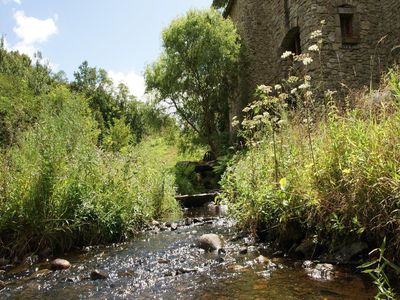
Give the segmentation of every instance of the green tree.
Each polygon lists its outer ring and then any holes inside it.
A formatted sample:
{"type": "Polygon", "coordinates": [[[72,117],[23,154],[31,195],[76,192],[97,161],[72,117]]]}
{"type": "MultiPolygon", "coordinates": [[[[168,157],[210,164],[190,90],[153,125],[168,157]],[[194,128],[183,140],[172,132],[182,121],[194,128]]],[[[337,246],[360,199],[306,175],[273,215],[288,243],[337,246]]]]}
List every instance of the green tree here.
{"type": "Polygon", "coordinates": [[[99,142],[101,142],[108,129],[112,127],[115,119],[119,119],[121,117],[122,113],[116,99],[113,94],[114,89],[112,80],[108,77],[107,72],[103,69],[98,69],[95,67],[90,67],[87,61],[85,61],[79,66],[78,70],[74,74],[75,79],[71,84],[72,90],[82,93],[89,101],[89,107],[91,108],[94,117],[98,124],[100,131],[99,142]]]}
{"type": "Polygon", "coordinates": [[[241,47],[239,37],[233,24],[230,20],[224,19],[218,11],[212,9],[204,11],[192,10],[185,16],[175,19],[163,33],[163,52],[158,60],[153,64],[147,67],[146,76],[147,90],[155,93],[157,98],[172,104],[185,126],[195,133],[200,143],[208,145],[211,151],[218,154],[225,143],[229,128],[228,123],[229,106],[228,99],[232,96],[232,92],[238,76],[241,47]]]}

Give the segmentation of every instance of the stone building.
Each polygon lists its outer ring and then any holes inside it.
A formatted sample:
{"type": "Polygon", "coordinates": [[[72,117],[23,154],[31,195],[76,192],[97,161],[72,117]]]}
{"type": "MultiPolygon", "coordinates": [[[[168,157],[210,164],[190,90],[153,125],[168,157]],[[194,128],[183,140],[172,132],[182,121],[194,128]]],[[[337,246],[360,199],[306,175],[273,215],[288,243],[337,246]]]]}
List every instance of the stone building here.
{"type": "Polygon", "coordinates": [[[236,25],[247,49],[249,61],[243,81],[240,88],[243,102],[249,101],[257,85],[278,83],[284,75],[284,62],[281,58],[282,52],[291,51],[298,54],[304,52],[315,42],[310,40],[310,34],[321,27],[321,20],[325,20],[323,31],[324,44],[321,56],[322,68],[317,65],[317,59],[310,67],[310,75],[324,83],[327,88],[338,90],[343,82],[347,87],[357,87],[367,86],[378,83],[381,74],[388,66],[400,58],[400,0],[230,0],[224,12],[225,17],[230,17],[236,25]]]}

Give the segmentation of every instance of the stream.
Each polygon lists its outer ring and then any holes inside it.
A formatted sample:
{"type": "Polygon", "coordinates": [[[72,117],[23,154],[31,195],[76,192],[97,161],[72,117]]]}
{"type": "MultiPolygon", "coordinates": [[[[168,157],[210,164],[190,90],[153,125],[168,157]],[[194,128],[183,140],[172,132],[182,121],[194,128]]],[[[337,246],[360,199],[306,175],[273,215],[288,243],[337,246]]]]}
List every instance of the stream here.
{"type": "Polygon", "coordinates": [[[194,299],[373,299],[375,292],[368,278],[357,273],[352,269],[313,262],[292,260],[288,258],[272,258],[271,251],[266,244],[252,244],[249,237],[237,237],[234,222],[223,215],[224,209],[217,209],[213,206],[206,206],[202,208],[186,210],[185,215],[186,220],[154,226],[133,240],[125,243],[102,247],[89,248],[79,253],[70,254],[65,257],[72,265],[71,269],[60,271],[48,271],[48,264],[34,264],[28,267],[18,267],[10,270],[0,276],[6,287],[0,291],[0,298],[15,299],[194,299]],[[197,238],[206,233],[215,233],[224,238],[226,254],[208,253],[196,247],[197,238]],[[91,280],[90,275],[94,269],[106,274],[108,278],[101,280],[91,280]]]}

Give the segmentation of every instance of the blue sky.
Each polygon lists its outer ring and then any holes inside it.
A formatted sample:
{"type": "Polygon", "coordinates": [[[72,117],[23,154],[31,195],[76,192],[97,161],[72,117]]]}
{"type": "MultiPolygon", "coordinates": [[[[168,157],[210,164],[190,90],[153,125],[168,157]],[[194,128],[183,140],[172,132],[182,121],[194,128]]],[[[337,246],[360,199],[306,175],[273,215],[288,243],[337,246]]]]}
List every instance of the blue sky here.
{"type": "Polygon", "coordinates": [[[56,71],[61,70],[65,71],[69,79],[73,78],[73,73],[84,60],[88,61],[90,66],[97,66],[105,69],[115,81],[124,81],[135,95],[142,96],[144,87],[143,74],[145,66],[157,58],[161,50],[161,31],[176,17],[184,14],[189,8],[209,8],[212,0],[0,0],[0,34],[5,35],[8,49],[18,50],[32,56],[35,51],[40,50],[45,58],[49,60],[50,64],[56,71]]]}

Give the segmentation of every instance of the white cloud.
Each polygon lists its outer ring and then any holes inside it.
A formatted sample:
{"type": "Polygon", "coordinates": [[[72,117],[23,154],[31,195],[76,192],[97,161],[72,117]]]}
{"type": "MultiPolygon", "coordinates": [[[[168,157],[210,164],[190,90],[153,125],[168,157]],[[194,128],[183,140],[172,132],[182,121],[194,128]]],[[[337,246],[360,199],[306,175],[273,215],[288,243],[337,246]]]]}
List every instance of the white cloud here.
{"type": "Polygon", "coordinates": [[[32,17],[26,16],[23,11],[18,11],[14,14],[14,18],[16,22],[16,25],[13,29],[19,40],[12,48],[28,55],[32,57],[35,52],[39,50],[37,45],[47,41],[49,37],[57,33],[58,29],[55,22],[55,19],[51,18],[45,19],[43,20],[32,17]]]}
{"type": "Polygon", "coordinates": [[[124,83],[129,89],[131,93],[139,99],[142,100],[144,99],[145,89],[145,80],[143,76],[136,73],[136,72],[132,71],[127,73],[112,71],[111,69],[108,73],[108,74],[113,81],[116,86],[120,83],[124,83]]]}
{"type": "Polygon", "coordinates": [[[21,0],[2,0],[0,1],[4,4],[9,4],[7,3],[13,2],[19,5],[21,5],[21,0]]]}

